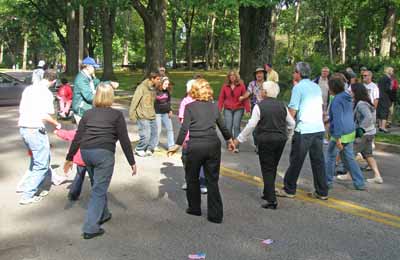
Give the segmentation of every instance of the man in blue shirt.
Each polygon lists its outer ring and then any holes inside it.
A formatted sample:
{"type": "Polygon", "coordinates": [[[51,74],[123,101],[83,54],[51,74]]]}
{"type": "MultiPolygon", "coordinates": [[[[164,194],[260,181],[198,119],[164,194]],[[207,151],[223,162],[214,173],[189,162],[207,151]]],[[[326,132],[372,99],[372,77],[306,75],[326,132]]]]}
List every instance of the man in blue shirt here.
{"type": "Polygon", "coordinates": [[[296,121],[296,125],[291,147],[290,160],[290,165],[285,174],[284,181],[284,186],[282,190],[278,190],[277,196],[294,198],[297,186],[297,181],[307,153],[309,153],[314,179],[314,183],[315,191],[311,195],[316,198],[324,200],[328,199],[328,188],[325,175],[325,166],[323,150],[323,140],[325,130],[323,120],[323,104],[322,93],[320,87],[309,79],[311,73],[311,69],[308,63],[302,62],[296,63],[293,79],[299,83],[293,87],[291,98],[289,105],[289,112],[296,121]]]}

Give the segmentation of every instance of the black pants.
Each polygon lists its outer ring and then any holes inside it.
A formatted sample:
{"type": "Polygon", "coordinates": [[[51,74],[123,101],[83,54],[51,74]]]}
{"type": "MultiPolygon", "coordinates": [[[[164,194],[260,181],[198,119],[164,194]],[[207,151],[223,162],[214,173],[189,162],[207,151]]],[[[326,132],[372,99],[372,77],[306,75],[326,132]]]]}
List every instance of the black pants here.
{"type": "Polygon", "coordinates": [[[201,212],[201,199],[199,175],[201,166],[203,166],[208,190],[207,200],[208,208],[208,217],[216,221],[222,221],[223,215],[223,206],[218,184],[221,158],[221,142],[217,139],[211,141],[199,140],[189,140],[187,151],[187,159],[185,167],[185,176],[187,184],[187,191],[186,191],[189,208],[191,210],[201,212]]]}
{"type": "Polygon", "coordinates": [[[290,156],[290,165],[286,172],[284,179],[284,188],[287,193],[292,194],[296,194],[297,181],[303,165],[307,153],[309,153],[312,169],[314,185],[316,193],[322,196],[328,196],[328,188],[325,173],[325,165],[323,149],[323,142],[324,132],[305,134],[295,133],[292,140],[292,144],[290,156]]]}
{"type": "Polygon", "coordinates": [[[285,146],[286,140],[265,140],[259,139],[258,148],[258,152],[264,184],[264,188],[263,192],[264,196],[268,202],[276,202],[275,187],[275,182],[277,170],[278,165],[285,146]]]}

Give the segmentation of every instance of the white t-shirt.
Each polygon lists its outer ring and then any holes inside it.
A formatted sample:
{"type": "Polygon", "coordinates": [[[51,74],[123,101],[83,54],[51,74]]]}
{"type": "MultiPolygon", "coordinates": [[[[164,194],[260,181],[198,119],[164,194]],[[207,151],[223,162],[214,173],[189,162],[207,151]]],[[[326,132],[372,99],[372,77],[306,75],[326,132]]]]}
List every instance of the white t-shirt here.
{"type": "Polygon", "coordinates": [[[379,89],[378,87],[375,83],[371,82],[368,84],[364,84],[367,90],[370,97],[372,103],[374,103],[375,98],[376,99],[379,99],[379,89]]]}
{"type": "Polygon", "coordinates": [[[18,127],[39,128],[44,127],[43,119],[50,114],[54,114],[54,107],[53,102],[54,98],[50,90],[48,88],[47,81],[43,80],[37,84],[32,85],[28,87],[23,91],[21,100],[19,108],[19,113],[20,115],[18,123],[18,127]]]}

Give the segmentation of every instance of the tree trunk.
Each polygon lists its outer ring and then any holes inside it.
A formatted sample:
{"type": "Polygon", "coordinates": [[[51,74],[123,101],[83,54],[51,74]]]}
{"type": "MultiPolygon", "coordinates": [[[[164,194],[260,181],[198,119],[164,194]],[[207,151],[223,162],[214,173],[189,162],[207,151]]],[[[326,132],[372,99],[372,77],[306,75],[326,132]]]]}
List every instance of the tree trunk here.
{"type": "Polygon", "coordinates": [[[210,34],[209,29],[208,29],[210,21],[210,15],[208,15],[205,27],[205,38],[204,36],[205,42],[204,55],[203,60],[205,64],[205,68],[203,68],[207,71],[209,68],[209,63],[208,65],[209,59],[209,52],[210,34]]]}
{"type": "Polygon", "coordinates": [[[390,5],[386,7],[386,13],[384,21],[384,28],[382,32],[381,42],[380,47],[380,56],[383,57],[388,57],[390,56],[391,44],[396,21],[396,9],[394,5],[390,5]]]}
{"type": "Polygon", "coordinates": [[[393,34],[391,42],[391,47],[390,54],[391,56],[395,56],[397,52],[397,43],[396,28],[393,32],[393,34]]]}
{"type": "Polygon", "coordinates": [[[4,43],[1,43],[0,46],[0,64],[4,63],[3,62],[4,50],[4,43]]]}
{"type": "Polygon", "coordinates": [[[191,36],[192,30],[193,21],[195,13],[195,9],[193,6],[191,10],[186,12],[185,22],[186,32],[186,54],[187,68],[188,70],[192,70],[192,62],[193,64],[192,57],[192,40],[191,36]]]}
{"type": "Polygon", "coordinates": [[[295,48],[295,46],[297,38],[297,34],[298,26],[299,22],[300,14],[301,1],[299,0],[297,2],[295,18],[294,27],[293,33],[294,33],[292,45],[290,53],[292,53],[295,48]]]}
{"type": "Polygon", "coordinates": [[[122,65],[126,65],[125,66],[129,64],[129,43],[127,39],[124,39],[124,48],[123,46],[124,51],[122,65]]]}
{"type": "Polygon", "coordinates": [[[341,57],[341,64],[345,64],[346,62],[346,53],[347,41],[346,28],[343,24],[341,27],[340,25],[340,39],[341,57]]]}
{"type": "Polygon", "coordinates": [[[93,24],[93,20],[95,15],[94,12],[94,7],[92,6],[88,6],[85,10],[85,18],[84,20],[85,24],[84,33],[84,44],[85,48],[84,52],[84,56],[87,56],[94,57],[94,50],[96,46],[96,42],[93,38],[93,29],[94,31],[93,24]]]}
{"type": "MultiPolygon", "coordinates": [[[[70,6],[71,10],[68,15],[67,38],[67,47],[66,58],[67,74],[70,76],[74,76],[78,73],[79,69],[79,65],[78,61],[79,57],[79,33],[78,29],[79,25],[79,21],[78,16],[79,18],[78,10],[72,9],[70,6]]],[[[70,2],[68,5],[71,6],[70,2]]]]}
{"type": "Polygon", "coordinates": [[[171,29],[172,47],[172,66],[174,69],[177,68],[177,39],[176,35],[178,23],[178,19],[175,12],[173,12],[171,16],[171,22],[172,24],[171,29]]]}
{"type": "Polygon", "coordinates": [[[329,16],[328,18],[327,16],[328,33],[328,41],[329,55],[330,61],[333,65],[333,52],[332,35],[332,18],[329,16]]]}
{"type": "Polygon", "coordinates": [[[145,46],[146,60],[145,75],[147,75],[152,71],[157,71],[160,66],[164,66],[165,52],[165,43],[166,21],[166,13],[167,15],[166,7],[167,5],[166,0],[149,0],[147,8],[142,4],[140,0],[132,0],[132,4],[143,20],[144,24],[145,34],[145,46]]]}
{"type": "Polygon", "coordinates": [[[28,34],[26,34],[28,33],[24,34],[24,39],[23,54],[23,58],[22,69],[25,70],[27,69],[27,59],[28,43],[28,34]]]}
{"type": "Polygon", "coordinates": [[[277,18],[277,11],[275,7],[272,12],[271,21],[271,28],[269,32],[269,44],[272,51],[270,52],[270,56],[267,61],[267,63],[273,63],[273,57],[275,53],[275,41],[276,33],[278,25],[277,18]]]}
{"type": "Polygon", "coordinates": [[[113,39],[115,28],[115,24],[116,8],[105,5],[107,6],[103,6],[101,12],[102,35],[103,53],[104,62],[103,63],[103,73],[102,80],[115,80],[116,78],[113,69],[113,51],[112,47],[113,39]]]}
{"type": "Polygon", "coordinates": [[[215,31],[216,15],[213,15],[211,23],[211,31],[210,38],[211,56],[211,68],[214,69],[215,69],[215,31]]]}
{"type": "Polygon", "coordinates": [[[271,28],[271,19],[273,7],[261,7],[257,8],[240,6],[239,11],[240,41],[241,40],[240,74],[243,80],[247,83],[253,79],[253,72],[257,66],[262,66],[271,56],[272,49],[270,48],[268,39],[271,28]]]}

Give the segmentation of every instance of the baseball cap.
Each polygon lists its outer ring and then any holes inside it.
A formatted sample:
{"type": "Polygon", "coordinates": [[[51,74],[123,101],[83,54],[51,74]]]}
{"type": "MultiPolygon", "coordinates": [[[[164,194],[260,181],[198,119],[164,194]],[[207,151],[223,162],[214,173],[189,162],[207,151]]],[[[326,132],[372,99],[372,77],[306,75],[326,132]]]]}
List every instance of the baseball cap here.
{"type": "Polygon", "coordinates": [[[94,67],[95,68],[99,68],[99,66],[94,59],[88,56],[88,57],[85,58],[82,62],[83,65],[90,65],[94,67]]]}
{"type": "Polygon", "coordinates": [[[44,60],[40,60],[38,63],[38,67],[43,67],[45,65],[45,61],[44,60]]]}

